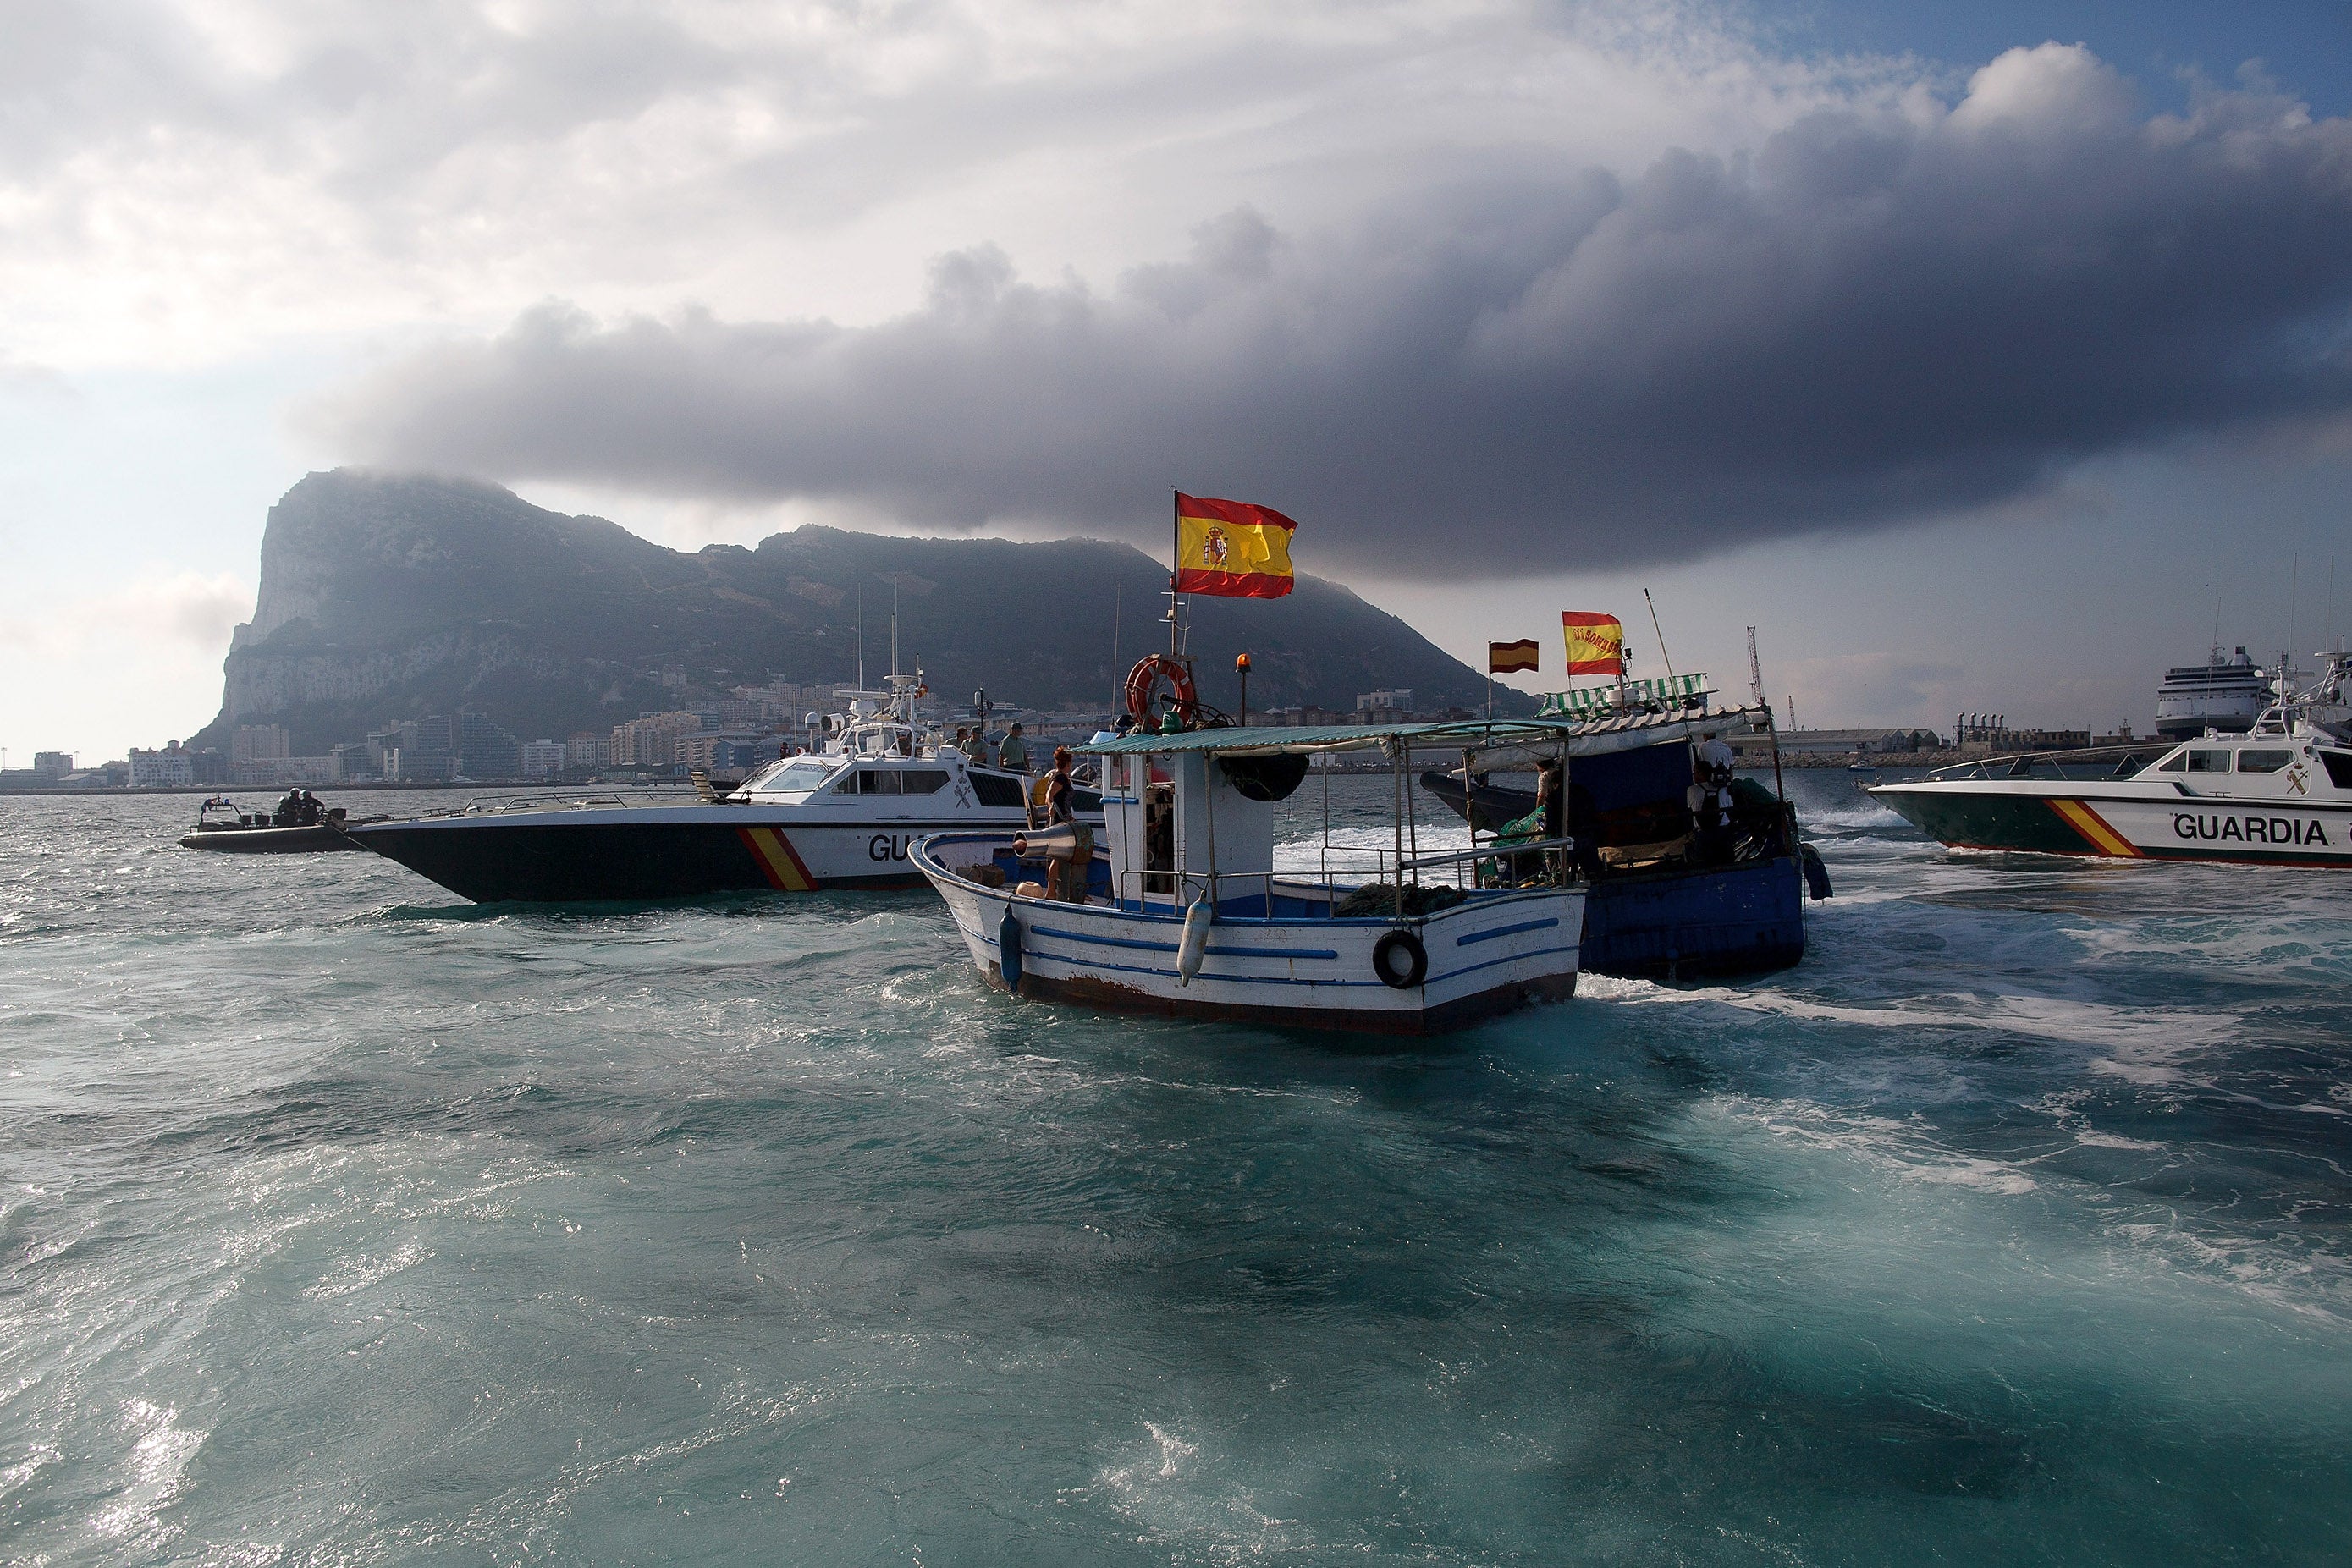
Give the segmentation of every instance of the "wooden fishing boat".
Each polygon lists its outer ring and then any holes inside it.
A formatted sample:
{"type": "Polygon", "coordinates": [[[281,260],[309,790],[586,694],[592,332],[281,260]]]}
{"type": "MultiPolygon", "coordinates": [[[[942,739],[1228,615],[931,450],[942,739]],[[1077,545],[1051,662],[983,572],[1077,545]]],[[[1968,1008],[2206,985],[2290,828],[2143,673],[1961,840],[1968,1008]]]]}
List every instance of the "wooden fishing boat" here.
{"type": "Polygon", "coordinates": [[[942,895],[978,969],[1022,997],[1123,1009],[1389,1034],[1429,1034],[1574,993],[1585,897],[1564,838],[1520,842],[1504,862],[1486,846],[1422,852],[1405,777],[1414,746],[1524,753],[1557,738],[1559,727],[1529,720],[1333,727],[1218,727],[1175,735],[1103,736],[1081,748],[1103,766],[1104,838],[949,831],[917,841],[909,860],[942,895]],[[1275,864],[1276,805],[1296,791],[1318,756],[1380,749],[1394,763],[1397,809],[1389,847],[1333,842],[1328,829],[1315,871],[1278,871],[1275,864]],[[1062,862],[1042,880],[1029,873],[1062,862]]]}

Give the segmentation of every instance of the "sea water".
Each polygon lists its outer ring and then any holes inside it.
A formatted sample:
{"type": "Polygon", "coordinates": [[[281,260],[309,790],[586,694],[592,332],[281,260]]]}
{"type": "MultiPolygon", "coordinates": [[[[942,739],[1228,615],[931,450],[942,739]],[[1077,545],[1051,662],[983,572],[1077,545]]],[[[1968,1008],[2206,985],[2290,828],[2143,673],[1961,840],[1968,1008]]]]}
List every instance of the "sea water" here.
{"type": "MultiPolygon", "coordinates": [[[[1832,773],[1791,777],[1836,883],[1799,969],[1738,984],[1669,986],[1588,977],[1576,998],[1414,1048],[1052,1009],[990,990],[929,894],[727,899],[671,907],[475,907],[373,856],[240,857],[179,849],[191,799],[8,799],[0,807],[0,1552],[6,1563],[1681,1563],[2341,1562],[2352,1557],[2352,1074],[2346,1070],[2352,876],[1951,853],[1921,839],[1832,773]]],[[[1338,780],[1339,827],[1372,841],[1387,780],[1338,780]]]]}

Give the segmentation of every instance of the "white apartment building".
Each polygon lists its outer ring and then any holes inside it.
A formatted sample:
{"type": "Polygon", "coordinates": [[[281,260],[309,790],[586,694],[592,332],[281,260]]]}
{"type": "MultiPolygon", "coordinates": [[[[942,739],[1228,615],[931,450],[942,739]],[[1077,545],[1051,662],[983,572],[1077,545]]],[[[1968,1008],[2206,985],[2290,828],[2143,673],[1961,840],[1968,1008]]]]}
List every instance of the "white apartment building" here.
{"type": "Polygon", "coordinates": [[[613,765],[613,742],[610,735],[575,735],[564,742],[564,768],[582,772],[601,770],[613,765]]]}
{"type": "Polygon", "coordinates": [[[525,778],[548,778],[562,772],[567,765],[567,744],[543,738],[520,743],[518,748],[520,771],[525,778]]]}
{"type": "Polygon", "coordinates": [[[189,754],[178,748],[175,743],[173,747],[162,750],[131,749],[128,755],[129,782],[131,788],[188,787],[194,784],[193,759],[189,754]]]}

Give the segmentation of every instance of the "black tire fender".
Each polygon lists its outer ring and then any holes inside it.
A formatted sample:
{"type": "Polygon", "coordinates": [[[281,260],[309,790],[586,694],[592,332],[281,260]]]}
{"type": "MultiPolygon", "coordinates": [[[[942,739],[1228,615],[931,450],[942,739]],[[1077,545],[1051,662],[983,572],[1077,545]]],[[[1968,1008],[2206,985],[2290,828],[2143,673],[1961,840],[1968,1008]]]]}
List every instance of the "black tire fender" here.
{"type": "Polygon", "coordinates": [[[1428,964],[1427,953],[1419,937],[1411,930],[1400,928],[1389,931],[1381,937],[1373,949],[1372,961],[1377,977],[1392,988],[1410,989],[1420,986],[1425,978],[1428,964]],[[1403,958],[1404,967],[1401,970],[1397,966],[1398,957],[1403,958]]]}

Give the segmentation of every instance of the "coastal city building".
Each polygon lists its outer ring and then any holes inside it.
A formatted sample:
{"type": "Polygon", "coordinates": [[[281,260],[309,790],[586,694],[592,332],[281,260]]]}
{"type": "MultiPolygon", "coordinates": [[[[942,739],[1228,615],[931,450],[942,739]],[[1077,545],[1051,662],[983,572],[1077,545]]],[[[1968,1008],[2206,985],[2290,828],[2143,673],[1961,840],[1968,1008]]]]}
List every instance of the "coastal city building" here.
{"type": "Polygon", "coordinates": [[[185,788],[195,784],[192,756],[183,748],[179,741],[172,740],[165,748],[150,750],[132,748],[129,753],[129,787],[133,788],[185,788]]]}
{"type": "Polygon", "coordinates": [[[565,770],[567,750],[565,743],[545,738],[520,743],[518,748],[520,776],[530,779],[544,779],[552,777],[565,770]]]}
{"type": "Polygon", "coordinates": [[[231,737],[230,756],[233,765],[282,759],[291,756],[291,735],[285,727],[278,725],[239,726],[231,737]]]}
{"type": "Polygon", "coordinates": [[[675,761],[677,737],[699,732],[705,727],[700,717],[692,712],[672,711],[647,715],[616,727],[612,733],[610,766],[625,768],[670,767],[675,761]]]}

